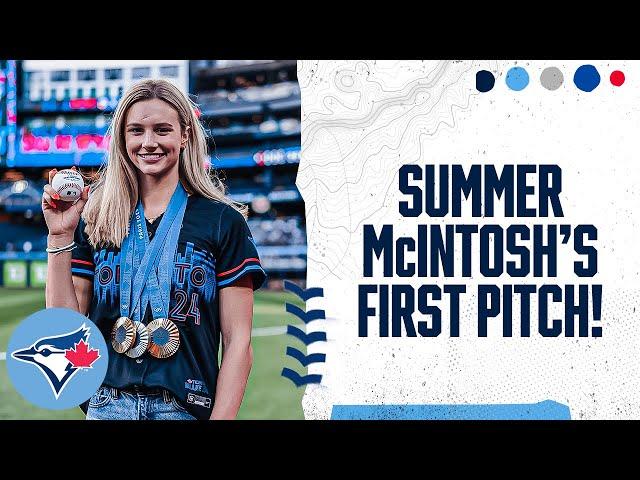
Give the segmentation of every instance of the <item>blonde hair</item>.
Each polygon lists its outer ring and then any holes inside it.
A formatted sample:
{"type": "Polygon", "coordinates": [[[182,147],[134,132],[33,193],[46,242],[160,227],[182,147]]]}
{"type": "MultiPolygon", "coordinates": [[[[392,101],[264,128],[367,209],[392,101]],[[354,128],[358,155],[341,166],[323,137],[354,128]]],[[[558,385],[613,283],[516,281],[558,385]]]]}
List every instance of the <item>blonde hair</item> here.
{"type": "Polygon", "coordinates": [[[85,231],[93,248],[110,245],[119,247],[128,233],[130,217],[138,202],[139,189],[135,167],[127,153],[124,137],[124,132],[126,116],[131,106],[137,102],[157,98],[167,103],[177,111],[182,131],[187,131],[188,141],[179,158],[179,178],[188,193],[200,195],[229,205],[247,217],[247,207],[237,203],[227,197],[224,185],[210,165],[206,165],[207,153],[206,131],[196,116],[194,109],[195,105],[181,90],[167,80],[144,80],[134,84],[125,92],[114,113],[108,132],[111,138],[108,150],[108,162],[99,169],[97,181],[91,187],[90,194],[82,215],[86,225],[85,231]]]}

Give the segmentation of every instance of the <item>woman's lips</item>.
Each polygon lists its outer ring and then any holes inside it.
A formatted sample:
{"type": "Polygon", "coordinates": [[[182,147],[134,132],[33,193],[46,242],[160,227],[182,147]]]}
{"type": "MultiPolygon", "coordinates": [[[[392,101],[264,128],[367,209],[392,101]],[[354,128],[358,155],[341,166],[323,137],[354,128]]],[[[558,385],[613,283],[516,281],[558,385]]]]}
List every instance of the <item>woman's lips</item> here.
{"type": "Polygon", "coordinates": [[[166,156],[162,153],[158,153],[156,154],[138,154],[138,158],[147,163],[153,163],[157,162],[166,156]]]}

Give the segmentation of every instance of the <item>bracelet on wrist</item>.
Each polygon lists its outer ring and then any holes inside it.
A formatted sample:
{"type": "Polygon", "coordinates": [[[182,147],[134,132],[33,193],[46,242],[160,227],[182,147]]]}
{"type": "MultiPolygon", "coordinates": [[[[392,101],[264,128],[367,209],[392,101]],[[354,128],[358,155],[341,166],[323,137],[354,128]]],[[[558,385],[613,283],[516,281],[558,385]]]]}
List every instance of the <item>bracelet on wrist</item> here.
{"type": "Polygon", "coordinates": [[[65,246],[59,247],[51,246],[53,247],[47,247],[45,251],[48,253],[52,253],[57,255],[57,254],[68,251],[72,251],[73,249],[77,248],[77,245],[75,241],[72,241],[71,243],[65,246]]]}

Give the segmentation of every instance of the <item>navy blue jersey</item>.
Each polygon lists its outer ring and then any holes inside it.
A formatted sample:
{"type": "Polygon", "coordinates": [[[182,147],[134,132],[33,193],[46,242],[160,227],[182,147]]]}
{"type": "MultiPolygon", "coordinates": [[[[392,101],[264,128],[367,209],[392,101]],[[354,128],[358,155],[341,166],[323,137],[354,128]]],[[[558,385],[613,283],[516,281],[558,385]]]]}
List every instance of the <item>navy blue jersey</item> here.
{"type": "MultiPolygon", "coordinates": [[[[75,240],[79,246],[72,254],[72,274],[93,280],[94,291],[88,317],[99,327],[107,342],[109,350],[109,364],[104,383],[115,388],[124,388],[136,385],[164,388],[172,392],[184,407],[197,418],[208,419],[213,408],[219,367],[218,356],[220,341],[219,290],[247,275],[251,276],[254,290],[260,288],[266,277],[260,263],[256,247],[246,221],[241,214],[228,205],[196,195],[191,195],[188,200],[174,261],[169,311],[169,317],[176,325],[180,333],[180,347],[174,355],[165,359],[157,359],[146,353],[136,360],[114,351],[109,340],[114,323],[120,316],[119,284],[120,280],[120,250],[116,248],[93,249],[87,241],[84,221],[80,222],[75,234],[75,240]]],[[[161,220],[161,216],[151,224],[147,220],[147,228],[151,239],[161,220]]],[[[153,319],[148,306],[144,320],[145,325],[153,319]]]]}

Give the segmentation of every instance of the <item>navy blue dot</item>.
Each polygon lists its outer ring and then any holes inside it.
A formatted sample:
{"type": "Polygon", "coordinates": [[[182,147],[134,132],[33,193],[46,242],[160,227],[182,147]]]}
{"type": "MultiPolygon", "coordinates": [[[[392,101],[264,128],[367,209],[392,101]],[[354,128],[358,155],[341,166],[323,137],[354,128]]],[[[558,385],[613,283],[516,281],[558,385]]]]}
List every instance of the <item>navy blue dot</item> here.
{"type": "Polygon", "coordinates": [[[494,75],[490,72],[486,70],[481,70],[476,73],[476,87],[479,92],[488,92],[494,87],[495,83],[495,79],[494,75]]]}
{"type": "Polygon", "coordinates": [[[581,90],[586,92],[590,92],[594,90],[600,83],[601,78],[599,73],[596,68],[592,65],[587,64],[579,67],[576,71],[574,75],[574,82],[577,87],[581,90]]]}

